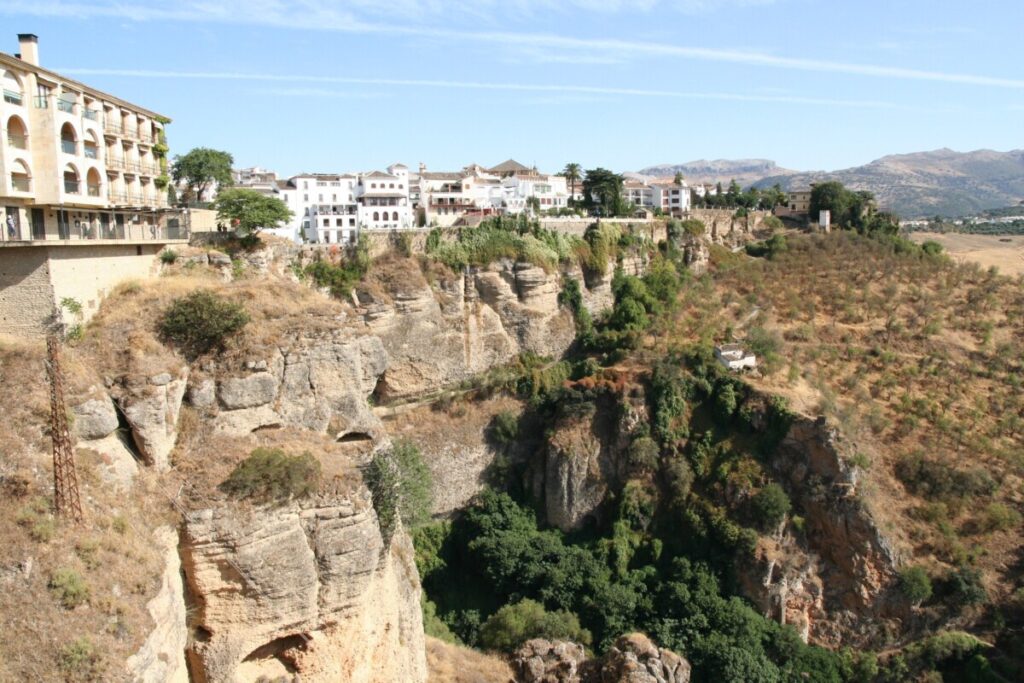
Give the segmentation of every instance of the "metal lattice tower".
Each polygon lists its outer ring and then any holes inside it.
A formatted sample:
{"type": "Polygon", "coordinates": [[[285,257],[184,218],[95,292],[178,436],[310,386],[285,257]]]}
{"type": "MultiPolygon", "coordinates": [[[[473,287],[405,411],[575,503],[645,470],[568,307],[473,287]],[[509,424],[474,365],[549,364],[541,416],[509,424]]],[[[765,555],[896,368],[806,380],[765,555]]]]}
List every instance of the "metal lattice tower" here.
{"type": "Polygon", "coordinates": [[[47,338],[47,349],[48,357],[47,368],[50,385],[51,413],[51,435],[53,447],[54,493],[56,514],[80,523],[83,519],[73,449],[70,436],[66,410],[63,373],[60,363],[60,349],[58,337],[51,333],[47,338]]]}

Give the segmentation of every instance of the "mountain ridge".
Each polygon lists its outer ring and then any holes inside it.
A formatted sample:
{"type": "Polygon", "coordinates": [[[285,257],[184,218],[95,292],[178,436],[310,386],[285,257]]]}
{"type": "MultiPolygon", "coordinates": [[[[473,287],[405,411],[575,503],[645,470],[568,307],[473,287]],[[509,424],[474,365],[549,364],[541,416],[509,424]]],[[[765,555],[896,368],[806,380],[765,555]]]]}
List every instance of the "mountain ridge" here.
{"type": "Polygon", "coordinates": [[[694,182],[727,182],[733,178],[743,186],[769,187],[777,183],[785,190],[804,188],[815,182],[838,180],[852,189],[873,191],[882,207],[906,217],[933,216],[959,216],[1016,204],[1024,199],[1024,148],[1004,152],[988,149],[960,152],[947,148],[926,151],[887,155],[860,166],[834,170],[795,171],[779,167],[774,161],[765,159],[713,160],[698,160],[681,164],[663,164],[642,169],[639,174],[661,176],[680,172],[694,182]]]}

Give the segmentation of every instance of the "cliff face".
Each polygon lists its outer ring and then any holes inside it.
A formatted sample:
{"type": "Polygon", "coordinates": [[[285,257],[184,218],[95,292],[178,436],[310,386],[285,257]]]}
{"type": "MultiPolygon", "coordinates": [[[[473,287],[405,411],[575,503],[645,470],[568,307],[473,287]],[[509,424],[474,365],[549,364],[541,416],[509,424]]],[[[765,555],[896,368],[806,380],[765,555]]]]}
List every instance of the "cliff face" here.
{"type": "MultiPolygon", "coordinates": [[[[363,290],[358,294],[367,328],[382,341],[388,357],[388,368],[379,387],[379,396],[391,399],[429,393],[443,386],[456,384],[507,362],[524,350],[556,358],[562,355],[576,337],[572,314],[557,301],[566,277],[573,277],[582,284],[583,304],[594,313],[611,306],[613,299],[610,286],[613,270],[610,266],[604,274],[585,277],[580,268],[567,266],[560,272],[549,272],[535,266],[505,260],[431,285],[421,278],[410,278],[385,295],[363,290]]],[[[627,259],[623,266],[628,273],[642,272],[646,265],[637,259],[627,259]]]]}
{"type": "Polygon", "coordinates": [[[896,595],[895,578],[900,559],[897,551],[882,532],[869,509],[857,494],[862,472],[851,462],[852,446],[822,418],[797,417],[771,460],[771,467],[786,487],[805,518],[804,540],[782,539],[775,566],[770,568],[761,584],[765,594],[774,594],[775,611],[814,641],[834,645],[842,644],[853,645],[876,641],[883,635],[886,620],[901,619],[907,615],[907,604],[896,595]]]}
{"type": "Polygon", "coordinates": [[[181,551],[190,593],[195,606],[191,627],[195,640],[188,653],[195,681],[251,681],[259,677],[297,674],[309,681],[343,680],[364,683],[426,680],[426,668],[420,607],[420,590],[410,540],[399,531],[385,548],[367,492],[361,488],[344,497],[334,497],[271,509],[216,508],[191,512],[184,521],[181,551]]]}

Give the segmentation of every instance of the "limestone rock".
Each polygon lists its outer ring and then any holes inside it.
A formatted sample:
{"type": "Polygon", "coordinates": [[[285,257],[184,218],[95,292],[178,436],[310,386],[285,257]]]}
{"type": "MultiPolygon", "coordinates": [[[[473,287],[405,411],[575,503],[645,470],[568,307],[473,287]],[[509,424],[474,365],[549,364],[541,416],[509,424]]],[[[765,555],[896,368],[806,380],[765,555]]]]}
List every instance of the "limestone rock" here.
{"type": "Polygon", "coordinates": [[[422,682],[426,676],[419,582],[408,537],[400,528],[386,549],[366,489],[361,488],[349,498],[332,498],[248,511],[234,507],[200,510],[185,516],[182,554],[186,577],[198,606],[194,619],[195,637],[189,652],[193,672],[201,671],[200,680],[215,682],[248,681],[298,673],[303,681],[351,681],[355,683],[422,682]]]}
{"type": "Polygon", "coordinates": [[[102,439],[115,431],[118,427],[118,418],[114,404],[106,393],[102,392],[101,397],[92,398],[72,407],[75,417],[74,426],[79,438],[86,440],[102,439]]]}
{"type": "Polygon", "coordinates": [[[177,421],[188,378],[188,367],[179,369],[171,380],[161,384],[153,384],[148,377],[129,377],[124,379],[121,395],[118,399],[119,405],[132,430],[133,440],[146,462],[160,471],[167,470],[170,466],[168,458],[177,438],[177,421]]]}
{"type": "Polygon", "coordinates": [[[689,683],[691,676],[691,668],[689,662],[675,653],[665,649],[659,649],[646,635],[635,633],[619,638],[602,659],[599,669],[585,678],[583,683],[689,683]]]}
{"type": "Polygon", "coordinates": [[[586,654],[582,645],[566,641],[551,641],[543,639],[532,639],[523,644],[512,657],[513,668],[520,683],[581,683],[579,668],[586,658],[586,654]]]}
{"type": "Polygon", "coordinates": [[[155,626],[139,650],[126,661],[129,679],[138,683],[188,683],[189,679],[184,654],[188,639],[186,624],[185,600],[178,549],[178,534],[170,527],[160,527],[154,534],[154,541],[164,548],[164,569],[158,594],[146,605],[155,626]]]}
{"type": "Polygon", "coordinates": [[[218,267],[230,267],[232,262],[230,256],[222,252],[214,250],[210,250],[207,254],[208,261],[211,266],[218,267]]]}
{"type": "Polygon", "coordinates": [[[213,406],[216,400],[216,383],[211,378],[203,378],[190,382],[186,394],[189,404],[196,408],[204,409],[213,406]]]}
{"type": "Polygon", "coordinates": [[[268,372],[258,372],[242,377],[229,377],[220,383],[218,394],[220,401],[224,408],[231,410],[261,406],[270,403],[277,397],[278,380],[268,372]]]}

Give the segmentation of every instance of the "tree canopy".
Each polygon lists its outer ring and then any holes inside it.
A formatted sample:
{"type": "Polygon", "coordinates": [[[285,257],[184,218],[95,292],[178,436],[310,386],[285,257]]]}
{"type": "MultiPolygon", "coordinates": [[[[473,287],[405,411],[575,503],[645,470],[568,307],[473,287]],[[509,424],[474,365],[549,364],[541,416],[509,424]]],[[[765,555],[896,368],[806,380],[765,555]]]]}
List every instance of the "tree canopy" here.
{"type": "Polygon", "coordinates": [[[626,212],[627,206],[623,196],[623,185],[624,181],[622,176],[604,168],[587,169],[583,182],[584,202],[587,207],[594,208],[599,206],[603,215],[612,216],[622,215],[626,212]]]}
{"type": "Polygon", "coordinates": [[[243,235],[253,234],[266,227],[272,227],[291,218],[292,214],[284,202],[274,197],[270,197],[253,190],[241,188],[229,188],[219,192],[214,204],[219,219],[229,221],[243,235]]]}
{"type": "Polygon", "coordinates": [[[172,177],[176,183],[185,182],[187,190],[185,201],[198,199],[214,183],[223,188],[233,184],[231,171],[234,159],[230,153],[209,148],[200,147],[193,149],[184,155],[179,155],[175,157],[172,173],[172,177]]]}

